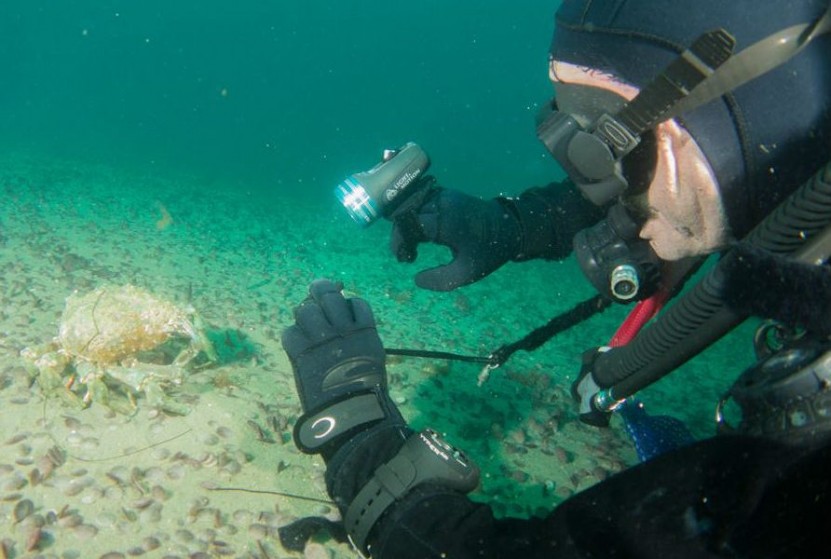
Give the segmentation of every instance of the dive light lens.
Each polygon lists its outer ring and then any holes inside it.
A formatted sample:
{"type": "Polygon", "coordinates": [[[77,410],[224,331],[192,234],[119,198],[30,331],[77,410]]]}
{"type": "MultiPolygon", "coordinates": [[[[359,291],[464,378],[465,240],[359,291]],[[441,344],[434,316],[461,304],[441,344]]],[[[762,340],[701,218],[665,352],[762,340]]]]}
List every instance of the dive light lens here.
{"type": "Polygon", "coordinates": [[[351,176],[338,185],[335,189],[335,195],[347,211],[354,221],[363,226],[368,226],[378,218],[380,214],[380,209],[361,183],[356,180],[354,176],[351,176]]]}

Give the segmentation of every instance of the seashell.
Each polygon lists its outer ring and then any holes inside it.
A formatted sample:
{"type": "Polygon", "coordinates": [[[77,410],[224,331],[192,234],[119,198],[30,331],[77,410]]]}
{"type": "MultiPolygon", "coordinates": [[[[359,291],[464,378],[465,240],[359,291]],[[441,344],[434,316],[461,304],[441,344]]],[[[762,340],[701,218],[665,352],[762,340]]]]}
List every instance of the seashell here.
{"type": "Polygon", "coordinates": [[[34,464],[34,459],[28,456],[24,456],[16,459],[15,462],[18,465],[25,466],[29,466],[33,464],[34,464]]]}
{"type": "Polygon", "coordinates": [[[184,467],[180,464],[176,464],[168,468],[166,472],[167,478],[171,480],[180,480],[185,477],[186,472],[184,467]]]}
{"type": "Polygon", "coordinates": [[[87,437],[82,440],[80,444],[80,448],[87,450],[93,450],[98,448],[101,442],[97,438],[91,437],[87,437]]]}
{"type": "Polygon", "coordinates": [[[31,486],[36,486],[44,480],[45,478],[44,474],[40,470],[40,469],[36,467],[29,472],[28,479],[31,486]]]}
{"type": "Polygon", "coordinates": [[[606,479],[609,475],[609,471],[605,469],[601,466],[596,466],[591,470],[591,473],[597,480],[601,481],[606,479]]]}
{"type": "Polygon", "coordinates": [[[321,544],[316,542],[310,542],[306,544],[303,553],[303,559],[331,559],[331,555],[329,551],[321,544]]]}
{"type": "Polygon", "coordinates": [[[161,543],[159,539],[152,536],[147,536],[142,541],[142,548],[146,551],[151,551],[156,549],[160,547],[161,543]]]}
{"type": "Polygon", "coordinates": [[[554,455],[558,460],[561,464],[567,464],[571,462],[571,457],[569,453],[561,446],[554,447],[554,455]]]}
{"type": "Polygon", "coordinates": [[[190,522],[194,522],[202,520],[207,521],[211,521],[216,522],[217,509],[206,507],[201,508],[197,507],[191,507],[188,513],[188,518],[190,522]]]}
{"type": "Polygon", "coordinates": [[[151,467],[144,472],[144,478],[149,481],[154,482],[160,482],[165,481],[166,475],[163,469],[158,467],[151,467]]]}
{"type": "Polygon", "coordinates": [[[126,467],[122,466],[116,466],[116,467],[107,472],[106,476],[115,483],[118,487],[124,487],[128,485],[129,481],[129,473],[126,467]]]}
{"type": "Polygon", "coordinates": [[[275,525],[279,517],[278,513],[273,513],[269,511],[263,511],[259,513],[258,518],[257,517],[258,522],[270,525],[275,525]]]}
{"type": "Polygon", "coordinates": [[[151,488],[151,496],[158,501],[166,501],[169,497],[169,492],[160,485],[156,485],[151,488]]]}
{"type": "Polygon", "coordinates": [[[29,516],[34,512],[34,506],[33,502],[29,499],[23,499],[18,501],[14,508],[13,515],[13,519],[16,524],[20,522],[29,516]]]}
{"type": "Polygon", "coordinates": [[[161,520],[162,505],[154,502],[153,504],[140,512],[139,515],[141,522],[145,523],[150,522],[155,523],[161,520]]]}
{"type": "Polygon", "coordinates": [[[134,466],[130,472],[130,479],[129,477],[130,484],[142,494],[144,493],[144,488],[142,482],[145,476],[145,472],[140,468],[134,466]]]}
{"type": "Polygon", "coordinates": [[[104,495],[104,491],[96,487],[90,487],[81,498],[80,501],[83,504],[92,504],[98,500],[104,495]]]}
{"type": "Polygon", "coordinates": [[[72,416],[64,415],[64,424],[68,429],[73,430],[77,430],[82,426],[81,421],[76,418],[72,416]]]}
{"type": "Polygon", "coordinates": [[[38,461],[39,464],[44,471],[50,471],[63,465],[66,460],[66,453],[60,448],[56,446],[52,446],[38,461]]]}
{"type": "Polygon", "coordinates": [[[172,452],[168,449],[163,447],[159,447],[154,449],[151,453],[152,458],[155,460],[165,460],[169,458],[172,452]]]}
{"type": "Polygon", "coordinates": [[[111,512],[103,512],[95,517],[95,525],[99,526],[99,528],[111,528],[115,527],[118,523],[118,519],[116,515],[111,512]]]}
{"type": "Polygon", "coordinates": [[[24,518],[19,522],[19,526],[23,528],[24,530],[35,527],[42,528],[47,524],[45,516],[40,514],[31,514],[24,518]]]}
{"type": "Polygon", "coordinates": [[[82,540],[86,540],[91,539],[98,534],[98,528],[93,525],[89,524],[81,524],[73,528],[74,535],[82,540]]]}
{"type": "Polygon", "coordinates": [[[64,486],[63,491],[66,496],[75,496],[80,494],[85,489],[93,484],[94,482],[93,478],[89,477],[78,477],[67,480],[69,481],[64,486]]]}
{"type": "Polygon", "coordinates": [[[79,513],[72,512],[58,518],[57,523],[59,527],[66,528],[73,528],[78,526],[83,523],[83,518],[79,513]]]}
{"type": "Polygon", "coordinates": [[[24,549],[27,552],[38,550],[44,537],[44,534],[40,527],[34,527],[29,533],[26,538],[25,542],[24,549]]]}
{"type": "Polygon", "coordinates": [[[142,510],[148,507],[155,502],[153,498],[149,497],[143,497],[132,502],[131,507],[138,510],[142,510]]]}
{"type": "Polygon", "coordinates": [[[17,448],[18,452],[18,455],[22,457],[27,457],[31,454],[32,450],[32,446],[28,444],[19,444],[17,448]]]}
{"type": "Polygon", "coordinates": [[[11,445],[16,444],[28,438],[30,434],[29,432],[21,432],[14,435],[8,439],[2,444],[7,445],[11,445]]]}
{"type": "Polygon", "coordinates": [[[129,522],[134,522],[138,520],[138,514],[134,511],[122,507],[121,512],[125,519],[129,522]]]}
{"type": "Polygon", "coordinates": [[[249,535],[255,539],[264,539],[268,537],[269,531],[269,527],[263,524],[255,523],[249,526],[248,531],[249,535]]]}
{"type": "Polygon", "coordinates": [[[99,557],[99,559],[125,559],[126,557],[123,553],[115,551],[111,552],[109,552],[104,554],[99,557]]]}
{"type": "Polygon", "coordinates": [[[318,504],[313,509],[315,516],[325,516],[333,511],[328,505],[322,504],[318,504]]]}
{"type": "Polygon", "coordinates": [[[247,510],[241,509],[237,509],[239,510],[234,511],[232,515],[233,520],[238,523],[243,524],[250,522],[253,516],[251,512],[247,510]]]}
{"type": "Polygon", "coordinates": [[[215,540],[211,542],[213,547],[212,553],[219,556],[226,556],[233,555],[234,551],[232,547],[226,542],[222,540],[215,540]]]}
{"type": "Polygon", "coordinates": [[[16,491],[24,487],[28,484],[28,480],[19,473],[15,472],[13,476],[3,482],[2,486],[0,486],[0,490],[9,491],[16,491]]]}
{"type": "Polygon", "coordinates": [[[219,527],[220,534],[223,534],[232,536],[238,534],[239,530],[236,526],[232,524],[226,523],[219,527]]]}
{"type": "Polygon", "coordinates": [[[174,532],[174,538],[178,541],[182,543],[189,543],[194,540],[195,535],[194,537],[193,533],[188,530],[181,529],[174,532]]]}
{"type": "Polygon", "coordinates": [[[199,507],[203,508],[209,505],[210,504],[210,500],[207,496],[202,496],[195,499],[191,502],[192,507],[199,507]]]}
{"type": "Polygon", "coordinates": [[[216,434],[220,437],[224,439],[228,439],[234,437],[233,430],[225,426],[221,426],[216,429],[216,434]]]}
{"type": "Polygon", "coordinates": [[[212,467],[216,465],[218,461],[217,457],[215,453],[211,453],[207,452],[209,453],[204,453],[200,454],[197,458],[198,462],[200,463],[202,467],[212,467]]]}
{"type": "Polygon", "coordinates": [[[222,471],[226,472],[232,475],[236,474],[240,472],[242,467],[238,461],[234,460],[230,460],[222,469],[222,471]]]}

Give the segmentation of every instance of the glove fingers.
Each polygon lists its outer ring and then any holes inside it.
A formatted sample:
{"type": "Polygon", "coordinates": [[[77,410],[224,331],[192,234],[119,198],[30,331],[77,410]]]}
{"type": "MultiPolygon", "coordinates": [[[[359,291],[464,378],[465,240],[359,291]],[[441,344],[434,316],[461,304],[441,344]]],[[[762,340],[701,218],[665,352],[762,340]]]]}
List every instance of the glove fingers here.
{"type": "Polygon", "coordinates": [[[322,294],[318,300],[319,305],[325,318],[338,334],[343,334],[354,328],[354,319],[351,306],[348,300],[339,292],[327,292],[322,294]]]}
{"type": "MultiPolygon", "coordinates": [[[[321,310],[323,317],[333,328],[335,332],[342,334],[357,328],[374,327],[375,323],[373,314],[369,306],[364,300],[357,298],[345,298],[342,293],[342,284],[320,279],[312,284],[309,295],[317,304],[321,310]]],[[[319,324],[315,322],[314,326],[319,328],[319,324]]],[[[320,320],[315,316],[313,320],[320,320]]]]}
{"type": "Polygon", "coordinates": [[[358,328],[375,328],[376,324],[373,313],[369,305],[364,299],[354,298],[349,300],[351,304],[355,325],[358,328]]]}
{"type": "Polygon", "coordinates": [[[292,325],[283,331],[281,338],[281,342],[284,350],[289,357],[293,362],[295,358],[309,347],[310,343],[307,335],[303,332],[301,328],[296,325],[292,325]]]}
{"type": "Polygon", "coordinates": [[[309,297],[302,304],[294,309],[295,324],[299,328],[310,343],[316,343],[336,335],[331,323],[318,303],[309,297]]]}
{"type": "Polygon", "coordinates": [[[309,288],[309,297],[314,300],[319,302],[324,295],[328,293],[341,293],[343,288],[343,284],[339,282],[334,282],[327,279],[317,279],[312,282],[309,288]]]}
{"type": "Polygon", "coordinates": [[[484,274],[478,272],[468,259],[456,256],[451,263],[422,271],[417,274],[415,278],[416,283],[419,287],[436,291],[449,291],[461,286],[469,284],[481,278],[484,274]]]}
{"type": "MultiPolygon", "coordinates": [[[[310,287],[310,299],[318,309],[321,317],[310,315],[309,319],[315,321],[309,323],[309,328],[321,328],[320,320],[325,321],[329,330],[342,333],[346,330],[351,328],[354,321],[351,308],[342,293],[343,285],[339,282],[334,282],[327,280],[315,280],[310,287]]],[[[317,330],[306,330],[313,332],[317,330]]]]}
{"type": "Polygon", "coordinates": [[[390,249],[398,261],[408,263],[415,261],[417,254],[417,247],[419,243],[411,238],[405,231],[404,227],[400,226],[398,222],[394,222],[390,242],[390,249]]]}
{"type": "Polygon", "coordinates": [[[420,243],[427,241],[436,241],[437,225],[437,214],[438,210],[434,196],[417,211],[404,213],[394,219],[390,245],[390,249],[399,262],[409,263],[415,261],[417,254],[417,248],[420,243]]]}

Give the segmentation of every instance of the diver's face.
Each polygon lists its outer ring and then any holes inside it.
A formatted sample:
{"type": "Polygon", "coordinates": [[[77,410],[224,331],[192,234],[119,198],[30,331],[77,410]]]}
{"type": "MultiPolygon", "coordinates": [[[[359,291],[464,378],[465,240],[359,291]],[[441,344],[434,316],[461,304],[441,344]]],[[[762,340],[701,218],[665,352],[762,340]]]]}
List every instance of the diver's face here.
{"type": "MultiPolygon", "coordinates": [[[[654,175],[645,193],[626,200],[627,204],[637,206],[647,216],[640,233],[641,238],[649,241],[656,254],[664,260],[673,261],[686,257],[711,253],[723,246],[729,235],[726,216],[719,194],[714,174],[702,152],[690,134],[674,121],[660,123],[655,130],[657,153],[654,175]]],[[[606,74],[590,69],[552,60],[550,67],[550,76],[556,92],[558,84],[581,85],[612,92],[629,101],[637,95],[638,89],[621,82],[606,74]]],[[[579,107],[565,106],[558,100],[559,110],[584,114],[593,109],[578,101],[579,107]]]]}

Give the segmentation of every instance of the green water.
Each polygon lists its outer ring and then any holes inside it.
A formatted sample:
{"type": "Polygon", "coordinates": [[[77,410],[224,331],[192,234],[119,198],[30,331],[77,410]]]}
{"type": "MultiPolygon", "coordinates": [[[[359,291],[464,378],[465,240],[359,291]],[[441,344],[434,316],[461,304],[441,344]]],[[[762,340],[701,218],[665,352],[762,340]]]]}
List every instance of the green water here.
{"type": "Polygon", "coordinates": [[[7,0],[0,23],[0,59],[4,73],[0,93],[2,145],[158,169],[185,168],[211,178],[232,178],[262,189],[325,197],[342,175],[373,165],[381,150],[411,140],[421,143],[434,159],[434,172],[448,185],[484,193],[518,190],[549,179],[553,167],[541,161],[542,150],[533,136],[534,105],[550,96],[547,74],[547,49],[557,2],[471,3],[431,0],[403,5],[377,0],[288,2],[272,0],[213,1],[90,1],[7,0]]]}
{"type": "MultiPolygon", "coordinates": [[[[374,306],[387,345],[486,355],[594,294],[573,260],[511,264],[478,283],[448,294],[416,290],[412,273],[448,258],[443,249],[425,247],[416,267],[399,264],[387,253],[388,222],[361,231],[338,208],[331,189],[347,175],[374,166],[382,149],[415,140],[431,154],[433,172],[444,185],[480,195],[513,194],[561,176],[533,135],[537,104],[548,97],[547,52],[557,2],[391,2],[179,1],[85,1],[5,0],[0,21],[0,138],[3,204],[0,216],[0,328],[0,402],[21,411],[2,418],[3,430],[28,429],[83,456],[93,450],[72,448],[63,432],[76,422],[89,423],[90,438],[108,439],[99,433],[110,420],[141,435],[144,444],[155,444],[166,433],[248,433],[222,442],[225,454],[250,457],[239,475],[220,471],[228,483],[326,495],[308,480],[320,478],[320,466],[293,449],[287,432],[268,435],[288,444],[267,446],[247,432],[246,419],[265,425],[264,415],[275,411],[290,424],[300,413],[278,337],[313,278],[335,277],[374,306]],[[134,283],[160,295],[195,305],[224,346],[222,367],[202,372],[183,391],[199,402],[188,417],[164,419],[167,431],[153,431],[162,421],[140,414],[129,421],[108,417],[98,404],[70,416],[23,372],[18,351],[54,336],[65,297],[76,290],[87,291],[102,283],[134,283]],[[209,424],[227,408],[228,425],[209,424]],[[162,208],[173,217],[161,227],[162,208]],[[288,465],[279,478],[274,464],[288,465]]],[[[478,366],[396,358],[389,363],[392,391],[414,426],[434,426],[480,463],[487,476],[475,498],[492,504],[499,514],[527,515],[549,510],[566,496],[635,461],[619,423],[604,432],[580,424],[567,390],[579,371],[581,352],[607,342],[629,309],[615,307],[556,338],[532,354],[520,353],[477,389],[478,366]],[[541,489],[551,480],[564,491],[548,494],[541,489]]],[[[718,397],[750,360],[747,325],[641,395],[650,411],[681,417],[698,437],[713,435],[712,410],[718,397]]],[[[180,484],[176,479],[158,525],[161,541],[187,548],[167,525],[184,522],[176,504],[202,496],[201,486],[180,484]]],[[[232,507],[272,509],[274,503],[241,501],[219,511],[229,526],[232,516],[242,531],[222,537],[257,557],[232,507]]],[[[115,549],[143,528],[137,524],[111,529],[102,521],[98,538],[115,549]]],[[[58,483],[49,494],[30,497],[41,510],[59,509],[65,500],[58,483]]],[[[285,502],[281,510],[298,516],[320,511],[285,502]]],[[[80,544],[56,531],[55,552],[80,544]]],[[[121,456],[122,446],[95,449],[101,456],[121,456]]],[[[147,452],[124,462],[145,467],[147,452]]],[[[17,527],[10,537],[26,539],[17,527]]]]}

